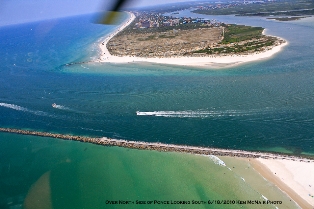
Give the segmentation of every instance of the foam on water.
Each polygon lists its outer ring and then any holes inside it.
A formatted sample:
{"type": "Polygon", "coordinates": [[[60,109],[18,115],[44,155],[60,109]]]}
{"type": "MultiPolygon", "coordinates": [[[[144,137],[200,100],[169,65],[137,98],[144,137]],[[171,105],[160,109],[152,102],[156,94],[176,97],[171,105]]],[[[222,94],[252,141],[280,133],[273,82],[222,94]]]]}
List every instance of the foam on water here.
{"type": "Polygon", "coordinates": [[[60,105],[55,104],[54,106],[53,104],[53,108],[64,110],[70,110],[70,108],[60,105]]]}
{"type": "Polygon", "coordinates": [[[218,157],[213,155],[209,155],[209,158],[216,164],[221,166],[225,166],[227,165],[223,162],[225,161],[223,161],[219,158],[218,157]]]}
{"type": "Polygon", "coordinates": [[[89,69],[89,68],[82,65],[80,66],[85,69],[89,69]]]}
{"type": "Polygon", "coordinates": [[[30,111],[26,108],[24,108],[22,107],[17,105],[4,103],[0,103],[0,107],[1,106],[9,108],[20,111],[30,111]]]}
{"type": "Polygon", "coordinates": [[[262,198],[267,201],[268,199],[264,196],[262,194],[262,198]]]}
{"type": "Polygon", "coordinates": [[[198,110],[194,111],[190,110],[185,110],[187,111],[160,111],[144,112],[138,111],[135,113],[139,116],[147,116],[168,117],[176,117],[183,118],[187,117],[192,118],[197,118],[218,117],[239,117],[253,115],[264,114],[270,110],[249,110],[245,111],[237,110],[220,110],[222,111],[216,110],[208,111],[198,110]]]}
{"type": "Polygon", "coordinates": [[[45,116],[48,114],[42,111],[36,111],[30,110],[27,108],[23,107],[13,104],[4,103],[0,103],[0,106],[8,108],[19,111],[31,113],[36,115],[45,116]]]}

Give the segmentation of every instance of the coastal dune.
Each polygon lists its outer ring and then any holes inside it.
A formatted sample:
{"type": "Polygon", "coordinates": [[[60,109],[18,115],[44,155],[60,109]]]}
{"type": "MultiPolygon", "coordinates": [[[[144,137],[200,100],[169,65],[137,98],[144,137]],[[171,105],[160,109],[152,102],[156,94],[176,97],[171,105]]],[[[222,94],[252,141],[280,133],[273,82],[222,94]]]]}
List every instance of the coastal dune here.
{"type": "Polygon", "coordinates": [[[116,35],[131,23],[135,19],[135,15],[128,11],[129,18],[119,27],[115,31],[100,42],[99,46],[101,50],[100,57],[95,62],[114,63],[128,63],[145,62],[163,64],[178,65],[183,66],[206,67],[215,67],[213,68],[229,67],[237,65],[244,63],[266,59],[271,57],[282,50],[282,48],[289,43],[283,39],[280,45],[275,46],[268,50],[257,53],[245,54],[223,55],[216,55],[197,57],[186,56],[164,57],[155,57],[151,58],[130,56],[114,56],[110,54],[107,47],[108,41],[116,35]]]}

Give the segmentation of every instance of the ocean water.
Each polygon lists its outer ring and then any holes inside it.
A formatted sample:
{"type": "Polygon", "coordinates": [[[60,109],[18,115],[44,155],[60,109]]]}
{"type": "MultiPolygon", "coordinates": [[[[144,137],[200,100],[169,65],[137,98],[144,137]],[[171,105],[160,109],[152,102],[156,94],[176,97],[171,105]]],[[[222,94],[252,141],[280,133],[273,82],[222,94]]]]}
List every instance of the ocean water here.
{"type": "Polygon", "coordinates": [[[216,157],[212,157],[177,153],[163,153],[155,151],[137,150],[115,147],[106,147],[85,143],[81,143],[50,138],[43,138],[32,136],[23,136],[15,134],[0,133],[1,155],[7,158],[1,158],[1,177],[0,204],[1,208],[23,208],[41,208],[52,208],[56,209],[75,208],[200,208],[258,208],[275,208],[273,204],[247,205],[241,205],[236,201],[240,200],[265,201],[265,198],[282,201],[281,208],[297,208],[278,188],[268,183],[252,169],[244,175],[239,171],[244,171],[249,168],[247,164],[242,162],[229,162],[225,163],[216,157]],[[257,189],[246,182],[250,177],[254,177],[254,183],[258,183],[267,190],[257,189]],[[208,201],[218,201],[229,200],[228,204],[216,203],[208,204],[208,201]],[[121,204],[111,204],[115,201],[130,201],[129,205],[121,204]],[[175,204],[179,201],[186,201],[186,204],[175,204]],[[139,204],[139,201],[146,202],[146,204],[139,204]],[[149,205],[146,201],[154,201],[149,205]],[[163,204],[164,200],[169,202],[163,204]]]}
{"type": "Polygon", "coordinates": [[[68,63],[94,60],[98,53],[97,43],[101,37],[113,30],[115,26],[106,26],[91,24],[89,15],[71,18],[19,25],[1,28],[1,40],[0,55],[1,59],[0,84],[0,111],[1,115],[0,126],[4,127],[25,128],[45,131],[111,137],[124,139],[219,147],[224,148],[255,150],[276,150],[297,153],[314,153],[313,97],[314,93],[313,83],[314,71],[313,47],[314,41],[311,35],[314,29],[313,18],[298,21],[282,22],[258,18],[236,17],[223,17],[228,21],[233,20],[240,24],[260,25],[267,28],[266,32],[286,39],[290,43],[282,51],[270,59],[254,62],[228,69],[204,69],[152,64],[129,64],[125,65],[92,63],[64,66],[68,63]],[[145,112],[159,112],[154,115],[137,115],[136,111],[145,112]],[[58,108],[52,108],[52,103],[56,103],[58,108]]]}
{"type": "MultiPolygon", "coordinates": [[[[311,36],[314,32],[314,17],[297,21],[280,22],[263,18],[234,17],[230,16],[212,18],[243,24],[266,27],[266,34],[279,36],[290,42],[282,51],[271,58],[226,69],[204,69],[144,63],[138,64],[117,64],[83,63],[96,59],[99,52],[97,45],[101,38],[114,30],[116,26],[104,26],[91,23],[92,15],[87,15],[60,19],[2,27],[0,29],[0,127],[7,127],[69,134],[110,137],[120,139],[134,140],[249,150],[270,151],[285,153],[314,155],[314,149],[314,40],[311,36]],[[53,102],[57,104],[56,108],[52,107],[53,102]],[[72,65],[66,63],[80,63],[72,65]]],[[[16,144],[20,148],[13,153],[1,152],[1,159],[14,159],[15,153],[27,151],[23,139],[36,148],[38,142],[22,136],[13,143],[6,142],[8,135],[1,135],[0,145],[8,150],[16,144]]],[[[13,194],[22,194],[38,176],[34,175],[23,188],[20,183],[14,188],[21,191],[13,194]]],[[[50,162],[50,158],[31,158],[34,149],[27,155],[31,160],[42,160],[43,164],[50,162]]],[[[5,176],[9,164],[4,160],[2,164],[1,178],[5,176]]],[[[58,155],[66,155],[62,144],[58,144],[58,155]]],[[[2,203],[11,193],[3,192],[0,194],[2,203]]],[[[43,148],[53,142],[45,141],[43,148]]],[[[21,177],[24,170],[19,170],[21,177]]],[[[85,146],[78,142],[78,146],[85,146]]]]}

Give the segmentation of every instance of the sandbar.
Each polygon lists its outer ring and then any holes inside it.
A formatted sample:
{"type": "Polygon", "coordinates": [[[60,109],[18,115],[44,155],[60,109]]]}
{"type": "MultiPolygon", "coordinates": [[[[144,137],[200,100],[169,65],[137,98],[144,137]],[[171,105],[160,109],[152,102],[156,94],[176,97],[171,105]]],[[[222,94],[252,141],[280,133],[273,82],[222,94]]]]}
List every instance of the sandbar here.
{"type": "Polygon", "coordinates": [[[177,65],[182,66],[203,67],[207,67],[220,68],[229,67],[249,62],[257,61],[265,59],[270,58],[281,50],[289,43],[281,38],[276,37],[284,41],[279,45],[275,46],[268,50],[256,53],[244,54],[222,55],[216,55],[197,57],[190,57],[186,56],[182,57],[177,57],[149,58],[129,56],[114,56],[110,54],[107,48],[107,44],[111,38],[117,34],[130,24],[135,18],[134,14],[128,11],[129,17],[126,21],[122,23],[120,27],[108,36],[106,36],[104,40],[100,42],[99,46],[101,50],[100,57],[95,60],[95,62],[128,64],[129,63],[145,62],[161,64],[177,65]]]}

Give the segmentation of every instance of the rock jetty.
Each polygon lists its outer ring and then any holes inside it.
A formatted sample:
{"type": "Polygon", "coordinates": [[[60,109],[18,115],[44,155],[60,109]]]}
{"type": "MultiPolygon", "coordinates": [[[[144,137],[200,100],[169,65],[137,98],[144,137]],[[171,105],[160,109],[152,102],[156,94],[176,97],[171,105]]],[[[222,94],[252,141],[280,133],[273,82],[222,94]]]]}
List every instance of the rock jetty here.
{"type": "Polygon", "coordinates": [[[204,155],[227,156],[233,157],[256,158],[262,158],[266,159],[270,158],[275,159],[286,159],[290,160],[297,161],[309,162],[314,163],[314,159],[309,157],[278,154],[262,152],[255,152],[240,150],[234,150],[205,147],[190,146],[169,144],[159,143],[155,143],[138,141],[134,141],[115,139],[105,137],[99,138],[88,137],[68,135],[64,134],[59,134],[26,130],[6,128],[0,128],[0,132],[6,132],[25,135],[32,135],[36,136],[57,138],[60,139],[77,141],[90,143],[99,145],[108,146],[116,146],[134,149],[148,150],[152,150],[166,152],[177,152],[195,154],[204,155]]]}

